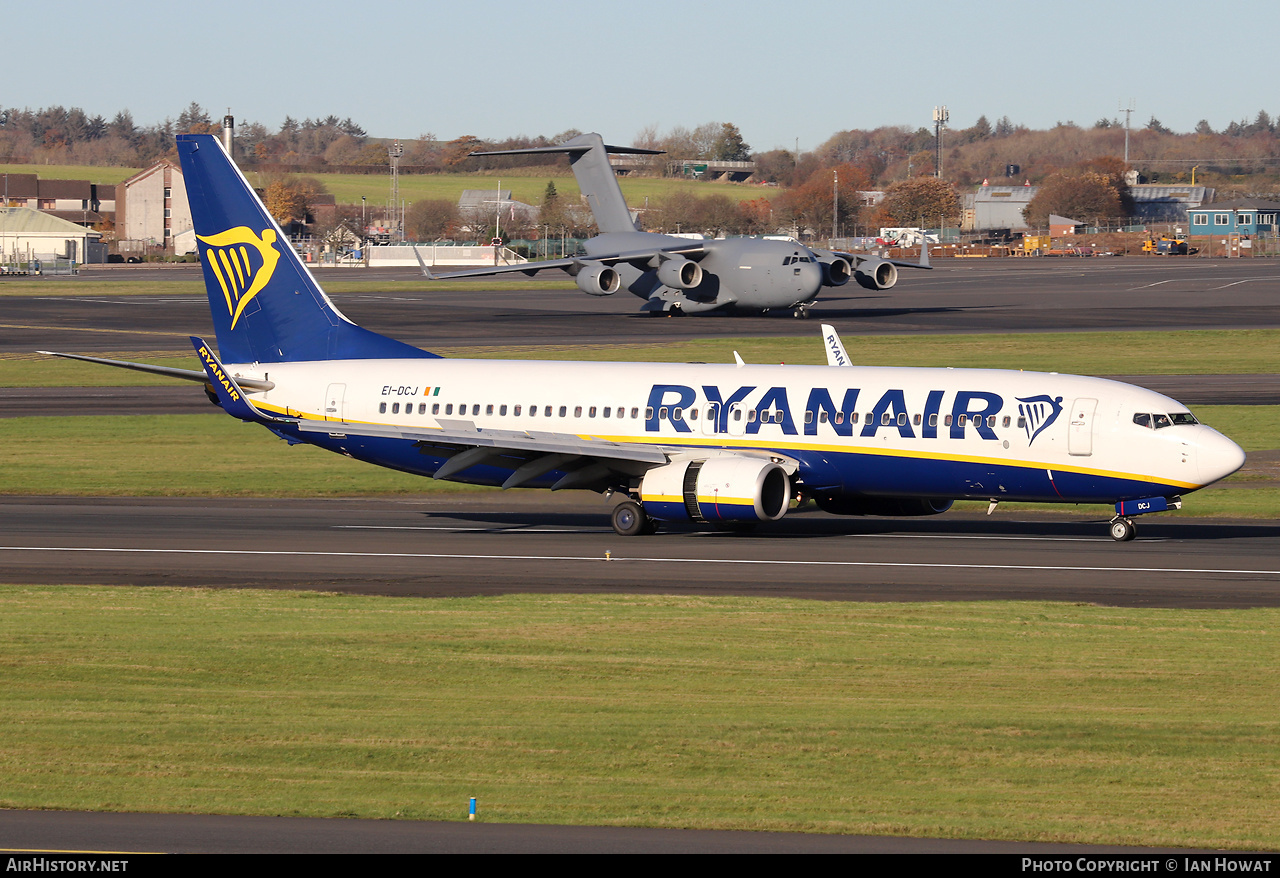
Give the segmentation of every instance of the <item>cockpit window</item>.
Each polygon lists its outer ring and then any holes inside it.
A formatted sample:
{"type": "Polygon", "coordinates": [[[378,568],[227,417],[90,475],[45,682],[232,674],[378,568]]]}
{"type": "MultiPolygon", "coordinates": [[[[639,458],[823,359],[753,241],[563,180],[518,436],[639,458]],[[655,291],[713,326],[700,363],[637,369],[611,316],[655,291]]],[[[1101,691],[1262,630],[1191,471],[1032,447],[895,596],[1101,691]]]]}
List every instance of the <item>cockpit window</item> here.
{"type": "Polygon", "coordinates": [[[1135,413],[1132,421],[1137,425],[1153,429],[1159,429],[1170,426],[1197,425],[1199,421],[1189,412],[1178,412],[1171,415],[1160,413],[1149,414],[1145,413],[1135,413]]]}

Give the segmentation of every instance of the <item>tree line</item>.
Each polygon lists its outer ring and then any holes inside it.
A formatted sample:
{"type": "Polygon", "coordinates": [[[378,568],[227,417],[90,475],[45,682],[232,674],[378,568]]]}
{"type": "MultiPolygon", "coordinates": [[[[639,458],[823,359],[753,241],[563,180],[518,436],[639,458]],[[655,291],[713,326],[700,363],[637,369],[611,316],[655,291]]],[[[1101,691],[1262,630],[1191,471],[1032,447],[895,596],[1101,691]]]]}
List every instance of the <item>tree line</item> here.
{"type": "MultiPolygon", "coordinates": [[[[1030,225],[1042,225],[1049,213],[1101,219],[1122,218],[1133,210],[1123,172],[1137,168],[1152,182],[1187,183],[1196,167],[1199,181],[1217,187],[1219,199],[1241,196],[1272,197],[1280,190],[1280,126],[1261,110],[1254,118],[1231,122],[1219,131],[1202,119],[1191,133],[1175,133],[1154,117],[1128,133],[1129,165],[1122,163],[1126,132],[1118,120],[1103,118],[1088,127],[1062,121],[1047,130],[1032,130],[1003,116],[993,123],[981,115],[970,127],[945,130],[942,138],[943,180],[933,178],[938,144],[932,129],[895,126],[839,131],[812,151],[753,150],[734,123],[709,122],[694,128],[641,128],[630,145],[665,151],[641,169],[659,176],[686,160],[752,160],[760,197],[737,201],[708,188],[704,196],[681,190],[651,201],[641,223],[657,231],[749,234],[786,229],[845,237],[878,226],[955,224],[959,221],[959,192],[982,184],[1036,182],[1041,190],[1026,212],[1030,225]],[[868,193],[883,191],[884,201],[870,203],[868,193]]],[[[222,123],[194,101],[174,119],[139,127],[126,109],[107,119],[78,108],[0,109],[0,162],[145,167],[160,159],[175,159],[174,136],[183,132],[218,133],[222,123]]],[[[388,139],[371,137],[353,119],[331,116],[301,121],[288,117],[274,130],[259,122],[240,123],[236,131],[236,158],[243,166],[276,175],[351,170],[385,173],[389,166],[388,139]]],[[[406,173],[477,172],[563,173],[562,165],[539,155],[469,158],[470,152],[556,145],[582,132],[569,130],[554,135],[488,140],[466,135],[443,142],[430,132],[401,142],[400,170],[406,173]]],[[[458,217],[456,207],[424,203],[416,205],[408,225],[431,237],[481,226],[480,218],[458,217]]],[[[557,197],[543,200],[543,213],[566,234],[591,232],[589,219],[557,197]]],[[[298,215],[299,193],[281,192],[276,200],[298,215]]],[[[301,188],[315,191],[314,180],[301,188]]]]}

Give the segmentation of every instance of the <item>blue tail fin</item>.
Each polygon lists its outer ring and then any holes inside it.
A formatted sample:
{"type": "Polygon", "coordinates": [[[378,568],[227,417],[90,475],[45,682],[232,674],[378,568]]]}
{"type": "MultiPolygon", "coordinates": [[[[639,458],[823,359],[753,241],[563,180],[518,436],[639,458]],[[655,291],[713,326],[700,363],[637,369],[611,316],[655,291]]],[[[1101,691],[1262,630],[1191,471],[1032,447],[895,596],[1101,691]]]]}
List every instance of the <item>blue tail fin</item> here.
{"type": "Polygon", "coordinates": [[[221,359],[234,363],[264,363],[342,359],[421,358],[438,356],[357,326],[341,314],[322,291],[248,183],[213,135],[178,135],[177,144],[194,225],[200,245],[205,280],[221,359]]]}

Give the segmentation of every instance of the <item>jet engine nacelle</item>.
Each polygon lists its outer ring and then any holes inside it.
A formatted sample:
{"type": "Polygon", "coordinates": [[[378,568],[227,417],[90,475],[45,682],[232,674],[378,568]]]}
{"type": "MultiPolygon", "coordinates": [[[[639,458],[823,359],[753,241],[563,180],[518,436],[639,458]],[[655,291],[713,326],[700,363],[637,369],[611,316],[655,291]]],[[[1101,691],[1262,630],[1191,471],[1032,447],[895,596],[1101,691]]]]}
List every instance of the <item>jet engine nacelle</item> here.
{"type": "Polygon", "coordinates": [[[881,260],[865,260],[856,269],[855,276],[858,283],[865,288],[875,290],[882,290],[891,288],[896,284],[898,273],[896,266],[889,262],[881,260]]]}
{"type": "Polygon", "coordinates": [[[854,273],[849,261],[841,257],[834,257],[829,261],[819,260],[823,271],[823,286],[838,287],[846,284],[854,273]]]}
{"type": "Polygon", "coordinates": [[[583,267],[576,276],[575,281],[579,289],[591,296],[608,296],[617,292],[621,286],[621,280],[617,271],[609,266],[600,264],[583,267]]]}
{"type": "Polygon", "coordinates": [[[703,275],[702,268],[698,263],[682,258],[672,258],[662,262],[657,270],[657,277],[665,285],[674,289],[692,289],[697,287],[702,283],[703,275]]]}
{"type": "Polygon", "coordinates": [[[791,497],[791,483],[786,471],[776,463],[755,458],[730,456],[703,460],[679,461],[646,471],[641,483],[640,494],[646,513],[658,520],[692,520],[698,522],[746,522],[779,520],[786,513],[791,497]]]}
{"type": "Polygon", "coordinates": [[[817,493],[813,498],[815,502],[823,511],[838,515],[911,517],[940,514],[949,510],[954,503],[951,499],[888,498],[817,493]]]}

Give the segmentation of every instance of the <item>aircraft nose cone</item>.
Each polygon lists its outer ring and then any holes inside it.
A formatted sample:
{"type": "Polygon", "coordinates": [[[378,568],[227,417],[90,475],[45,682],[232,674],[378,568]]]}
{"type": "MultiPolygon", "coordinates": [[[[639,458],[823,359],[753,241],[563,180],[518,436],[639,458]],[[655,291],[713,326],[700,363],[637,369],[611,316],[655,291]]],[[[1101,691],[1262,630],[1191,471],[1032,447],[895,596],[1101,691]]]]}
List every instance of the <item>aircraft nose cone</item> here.
{"type": "Polygon", "coordinates": [[[801,284],[801,290],[807,298],[815,296],[821,287],[823,277],[821,267],[818,263],[806,263],[801,266],[800,280],[801,284]]]}
{"type": "Polygon", "coordinates": [[[1199,474],[1199,480],[1202,485],[1207,485],[1224,478],[1240,469],[1245,461],[1245,451],[1233,441],[1214,430],[1206,427],[1197,448],[1197,458],[1199,474]]]}

